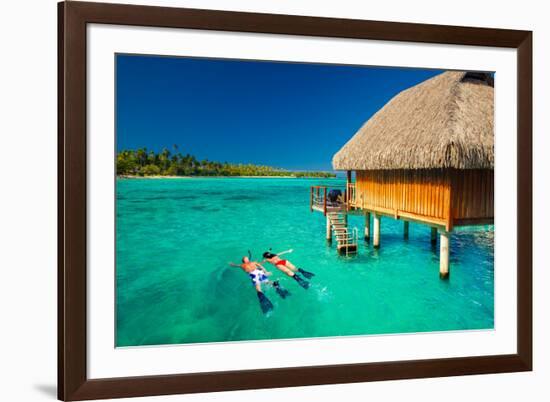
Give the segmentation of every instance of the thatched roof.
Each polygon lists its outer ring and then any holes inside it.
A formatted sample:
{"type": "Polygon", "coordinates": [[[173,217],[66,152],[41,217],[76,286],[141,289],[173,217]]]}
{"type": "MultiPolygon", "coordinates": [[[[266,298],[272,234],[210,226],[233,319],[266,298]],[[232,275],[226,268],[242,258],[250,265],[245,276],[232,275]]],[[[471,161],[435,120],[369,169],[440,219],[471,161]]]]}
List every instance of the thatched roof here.
{"type": "Polygon", "coordinates": [[[340,170],[409,169],[434,168],[455,168],[459,169],[494,168],[494,135],[493,131],[494,109],[494,92],[492,75],[483,73],[445,72],[399,93],[365,123],[349,141],[333,156],[333,169],[340,170]]]}

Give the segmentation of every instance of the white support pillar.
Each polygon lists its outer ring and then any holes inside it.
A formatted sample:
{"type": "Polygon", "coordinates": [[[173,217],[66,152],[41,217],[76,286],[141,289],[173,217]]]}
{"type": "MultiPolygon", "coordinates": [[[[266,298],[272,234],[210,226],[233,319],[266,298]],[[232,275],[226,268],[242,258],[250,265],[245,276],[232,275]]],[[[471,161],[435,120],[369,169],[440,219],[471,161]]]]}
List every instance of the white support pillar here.
{"type": "Polygon", "coordinates": [[[371,228],[370,223],[371,214],[370,212],[366,212],[365,218],[365,222],[364,237],[366,241],[369,241],[370,239],[370,232],[371,228]]]}
{"type": "Polygon", "coordinates": [[[432,245],[436,245],[437,241],[437,228],[433,227],[431,229],[431,243],[432,245]]]}
{"type": "Polygon", "coordinates": [[[328,216],[326,218],[326,240],[330,242],[332,241],[332,237],[331,222],[328,216]]]}
{"type": "Polygon", "coordinates": [[[444,279],[448,278],[449,274],[449,259],[450,249],[449,251],[450,245],[450,233],[444,230],[440,234],[440,278],[444,279]]]}
{"type": "Polygon", "coordinates": [[[408,239],[409,237],[409,222],[407,221],[402,222],[404,223],[403,227],[404,239],[408,239]]]}
{"type": "Polygon", "coordinates": [[[376,213],[374,213],[373,218],[373,222],[374,226],[373,231],[373,247],[378,248],[380,245],[380,226],[381,216],[376,213]]]}

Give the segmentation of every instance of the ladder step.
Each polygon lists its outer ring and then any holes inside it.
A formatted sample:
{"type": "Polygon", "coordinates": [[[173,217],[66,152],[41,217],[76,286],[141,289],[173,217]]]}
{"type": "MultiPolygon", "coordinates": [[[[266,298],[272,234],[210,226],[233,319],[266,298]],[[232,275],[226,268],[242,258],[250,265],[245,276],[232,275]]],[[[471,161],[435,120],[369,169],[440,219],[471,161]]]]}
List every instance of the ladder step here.
{"type": "Polygon", "coordinates": [[[347,215],[344,209],[338,210],[327,211],[327,218],[329,219],[330,227],[337,242],[337,249],[339,253],[347,255],[352,254],[357,254],[358,252],[357,230],[355,227],[353,230],[348,227],[347,215]]]}

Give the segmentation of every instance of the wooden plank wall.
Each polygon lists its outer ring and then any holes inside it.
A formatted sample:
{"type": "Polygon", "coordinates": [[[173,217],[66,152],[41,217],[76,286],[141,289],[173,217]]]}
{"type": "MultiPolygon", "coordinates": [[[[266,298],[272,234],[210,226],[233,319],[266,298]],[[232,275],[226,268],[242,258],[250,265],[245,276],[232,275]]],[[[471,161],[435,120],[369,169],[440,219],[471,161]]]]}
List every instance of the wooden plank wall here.
{"type": "Polygon", "coordinates": [[[493,170],[486,170],[417,169],[419,170],[382,170],[360,171],[356,172],[356,206],[371,210],[402,216],[406,214],[410,217],[431,223],[445,221],[448,227],[452,227],[454,219],[477,219],[493,217],[494,192],[493,187],[493,170]]]}
{"type": "Polygon", "coordinates": [[[356,177],[356,202],[368,206],[380,207],[388,210],[408,212],[415,215],[446,220],[449,215],[449,202],[450,192],[449,177],[443,170],[384,170],[358,171],[356,177]]]}
{"type": "Polygon", "coordinates": [[[493,219],[494,215],[494,170],[451,170],[452,194],[452,215],[455,220],[482,220],[493,219]]]}

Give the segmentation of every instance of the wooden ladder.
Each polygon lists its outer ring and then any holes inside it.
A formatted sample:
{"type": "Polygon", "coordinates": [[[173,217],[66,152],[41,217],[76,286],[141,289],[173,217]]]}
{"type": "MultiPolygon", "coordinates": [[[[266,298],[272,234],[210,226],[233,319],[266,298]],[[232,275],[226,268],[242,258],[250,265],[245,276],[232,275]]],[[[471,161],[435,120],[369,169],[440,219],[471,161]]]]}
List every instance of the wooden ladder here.
{"type": "Polygon", "coordinates": [[[341,212],[328,212],[327,216],[330,222],[331,228],[337,241],[337,251],[341,254],[345,255],[356,254],[358,249],[358,232],[357,228],[350,230],[347,226],[345,214],[341,212]]]}

